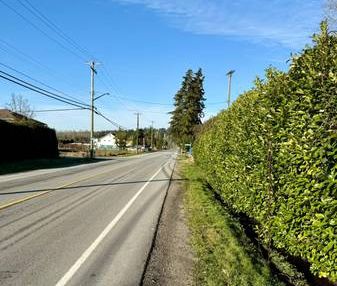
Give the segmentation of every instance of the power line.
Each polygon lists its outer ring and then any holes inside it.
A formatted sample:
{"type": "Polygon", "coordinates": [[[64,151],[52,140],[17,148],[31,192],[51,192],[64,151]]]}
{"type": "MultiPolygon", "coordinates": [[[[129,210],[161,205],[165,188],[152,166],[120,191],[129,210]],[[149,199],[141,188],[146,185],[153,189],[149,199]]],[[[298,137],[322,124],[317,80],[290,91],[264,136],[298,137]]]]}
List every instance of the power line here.
{"type": "Polygon", "coordinates": [[[71,96],[63,92],[48,85],[40,81],[35,79],[28,75],[11,67],[10,66],[0,62],[0,65],[4,66],[6,68],[11,70],[28,78],[50,89],[60,93],[71,98],[84,105],[86,105],[86,103],[82,102],[71,96]]]}
{"type": "Polygon", "coordinates": [[[153,102],[149,101],[145,101],[134,99],[127,98],[120,96],[119,97],[127,101],[137,102],[142,103],[154,105],[168,106],[172,106],[172,104],[166,103],[153,102]]]}
{"type": "Polygon", "coordinates": [[[105,76],[108,81],[114,89],[115,89],[116,93],[120,94],[121,93],[120,89],[117,84],[113,79],[105,65],[102,65],[103,76],[105,76]]]}
{"type": "Polygon", "coordinates": [[[35,29],[42,33],[44,36],[53,41],[63,48],[64,49],[72,54],[77,57],[84,61],[86,60],[86,59],[77,53],[69,49],[59,41],[52,37],[44,31],[22,14],[15,9],[10,5],[4,1],[2,0],[0,0],[0,2],[14,13],[17,15],[29,24],[35,29]]]}
{"type": "Polygon", "coordinates": [[[103,70],[103,76],[106,78],[107,82],[102,78],[98,78],[105,86],[108,90],[113,89],[111,90],[115,90],[115,92],[110,92],[111,97],[112,96],[118,101],[130,112],[139,112],[139,108],[138,108],[134,106],[130,106],[123,101],[120,97],[115,94],[115,93],[120,94],[119,90],[114,82],[107,69],[104,64],[103,66],[102,64],[103,70]]]}
{"type": "Polygon", "coordinates": [[[64,100],[65,100],[78,104],[83,105],[90,108],[90,106],[81,102],[77,100],[70,99],[60,95],[54,93],[46,90],[30,83],[21,79],[18,78],[5,72],[0,70],[0,73],[5,74],[5,75],[10,77],[25,84],[30,86],[43,92],[45,92],[53,96],[55,96],[64,100]]]}
{"type": "Polygon", "coordinates": [[[115,95],[115,93],[111,91],[111,86],[104,81],[103,78],[98,77],[98,80],[110,91],[110,95],[117,99],[126,109],[127,111],[132,112],[139,110],[136,108],[131,108],[115,95]]]}
{"type": "Polygon", "coordinates": [[[145,113],[149,113],[158,114],[169,114],[167,113],[171,112],[171,110],[167,111],[168,110],[162,111],[157,111],[145,110],[141,110],[145,113]]]}
{"type": "MultiPolygon", "coordinates": [[[[2,39],[0,39],[0,41],[3,45],[7,47],[7,49],[9,48],[15,51],[19,56],[18,58],[25,59],[27,61],[29,61],[34,64],[38,66],[42,67],[47,70],[48,70],[48,68],[38,61],[25,53],[21,51],[9,43],[2,39]]],[[[8,50],[1,48],[2,49],[6,52],[8,52],[8,50]]],[[[12,52],[11,54],[13,54],[12,52]]]]}
{"type": "Polygon", "coordinates": [[[107,117],[102,114],[101,112],[97,111],[95,111],[95,113],[103,118],[107,121],[109,122],[116,127],[120,128],[121,129],[127,130],[128,129],[124,127],[114,121],[113,121],[107,117]]]}
{"type": "MultiPolygon", "coordinates": [[[[35,111],[38,112],[64,111],[73,110],[89,109],[91,108],[80,106],[81,105],[89,106],[81,102],[64,97],[41,88],[28,82],[0,70],[0,77],[6,80],[46,96],[65,103],[78,107],[79,108],[65,109],[43,110],[35,111]]],[[[86,55],[92,57],[88,51],[84,48],[83,48],[68,36],[57,26],[52,22],[41,12],[35,7],[27,0],[24,1],[29,5],[27,5],[20,0],[17,1],[27,10],[42,22],[50,29],[56,33],[62,39],[69,44],[78,51],[86,55]]],[[[49,39],[53,41],[63,48],[77,57],[85,60],[85,58],[80,55],[72,50],[71,50],[58,40],[50,36],[44,31],[22,14],[17,11],[10,5],[2,0],[0,2],[17,15],[28,23],[34,28],[40,32],[49,39]]],[[[69,97],[70,96],[35,79],[24,73],[4,64],[1,65],[30,79],[48,88],[63,94],[69,97]]],[[[115,126],[120,128],[126,129],[119,124],[113,121],[98,111],[96,110],[94,112],[115,126]]]]}
{"type": "Polygon", "coordinates": [[[38,93],[54,99],[67,104],[79,107],[81,106],[71,103],[70,103],[64,100],[60,99],[56,97],[51,96],[45,93],[30,87],[24,84],[18,82],[5,76],[1,75],[0,74],[0,78],[2,78],[6,80],[21,86],[31,90],[38,93]]]}
{"type": "Polygon", "coordinates": [[[52,109],[38,110],[34,110],[34,113],[52,112],[56,112],[69,111],[73,111],[84,110],[87,108],[63,108],[61,109],[52,109]]]}
{"type": "Polygon", "coordinates": [[[87,109],[91,108],[87,105],[84,106],[83,104],[56,94],[36,86],[18,78],[0,70],[0,77],[6,80],[16,84],[40,94],[59,101],[70,105],[86,109],[87,109]]]}
{"type": "Polygon", "coordinates": [[[21,60],[25,60],[25,61],[35,65],[37,67],[42,68],[49,74],[60,79],[64,82],[66,82],[69,86],[73,87],[73,82],[72,82],[64,75],[61,76],[59,73],[52,69],[48,67],[36,59],[15,47],[6,41],[2,39],[0,39],[0,44],[4,45],[3,46],[2,48],[0,45],[0,49],[10,54],[16,58],[21,60]]]}
{"type": "MultiPolygon", "coordinates": [[[[125,107],[126,110],[130,112],[139,112],[139,108],[138,108],[134,106],[130,106],[123,101],[123,97],[121,97],[115,94],[115,92],[110,92],[111,97],[112,96],[125,107]]],[[[106,82],[103,78],[99,78],[98,76],[99,81],[109,90],[113,89],[118,93],[117,89],[113,88],[110,81],[108,82],[106,82]]],[[[110,78],[105,75],[105,76],[107,80],[110,78]]]]}
{"type": "MultiPolygon", "coordinates": [[[[172,106],[172,104],[164,103],[153,102],[149,101],[145,101],[133,99],[127,98],[123,96],[120,95],[121,93],[117,87],[116,83],[113,80],[107,69],[104,65],[102,65],[103,71],[106,71],[102,73],[105,76],[108,81],[108,82],[110,85],[111,88],[112,86],[118,95],[114,95],[114,94],[112,95],[118,99],[118,100],[123,99],[127,101],[143,103],[148,104],[157,105],[168,106],[172,106]]],[[[131,110],[129,111],[133,111],[135,110],[131,110]]]]}
{"type": "Polygon", "coordinates": [[[82,47],[78,44],[65,33],[54,23],[49,19],[39,10],[30,2],[27,0],[23,0],[29,5],[27,5],[20,0],[17,0],[23,7],[36,17],[48,27],[53,31],[61,38],[73,47],[83,54],[87,56],[92,57],[92,56],[88,51],[88,50],[82,47]]]}

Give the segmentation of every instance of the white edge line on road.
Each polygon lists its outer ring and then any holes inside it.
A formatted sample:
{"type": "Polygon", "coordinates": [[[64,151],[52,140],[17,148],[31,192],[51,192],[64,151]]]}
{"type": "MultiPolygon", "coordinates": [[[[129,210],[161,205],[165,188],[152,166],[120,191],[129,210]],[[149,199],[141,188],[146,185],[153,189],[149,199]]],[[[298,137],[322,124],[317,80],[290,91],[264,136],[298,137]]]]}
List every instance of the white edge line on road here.
{"type": "Polygon", "coordinates": [[[120,211],[117,215],[102,232],[96,239],[84,252],[81,256],[75,263],[68,271],[56,284],[56,286],[65,286],[68,282],[96,248],[108,234],[123,216],[135,201],[137,198],[154,178],[158,175],[161,170],[165,167],[166,163],[165,165],[161,166],[157,172],[144,184],[141,188],[120,211]]]}

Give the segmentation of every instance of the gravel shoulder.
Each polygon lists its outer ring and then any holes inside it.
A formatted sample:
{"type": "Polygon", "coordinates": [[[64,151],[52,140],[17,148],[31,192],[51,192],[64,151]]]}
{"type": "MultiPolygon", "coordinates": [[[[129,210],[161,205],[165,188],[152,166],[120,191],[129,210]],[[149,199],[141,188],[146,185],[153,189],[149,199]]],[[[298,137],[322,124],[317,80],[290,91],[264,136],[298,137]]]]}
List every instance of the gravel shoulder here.
{"type": "Polygon", "coordinates": [[[184,189],[182,183],[176,169],[173,174],[171,185],[168,191],[162,214],[159,222],[158,229],[151,254],[143,278],[142,285],[148,286],[155,285],[194,285],[194,258],[192,249],[189,243],[190,235],[187,224],[184,207],[184,189]]]}

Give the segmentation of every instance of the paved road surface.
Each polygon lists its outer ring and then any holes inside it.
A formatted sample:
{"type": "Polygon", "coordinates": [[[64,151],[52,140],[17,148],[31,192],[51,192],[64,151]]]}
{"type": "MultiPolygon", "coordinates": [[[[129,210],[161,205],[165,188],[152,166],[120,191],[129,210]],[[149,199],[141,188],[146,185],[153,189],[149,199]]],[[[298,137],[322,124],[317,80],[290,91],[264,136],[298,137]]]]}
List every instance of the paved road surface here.
{"type": "Polygon", "coordinates": [[[100,163],[57,170],[35,171],[18,175],[0,176],[0,285],[122,285],[139,285],[152,241],[157,222],[174,164],[174,154],[170,152],[160,152],[137,157],[124,158],[100,163]]]}

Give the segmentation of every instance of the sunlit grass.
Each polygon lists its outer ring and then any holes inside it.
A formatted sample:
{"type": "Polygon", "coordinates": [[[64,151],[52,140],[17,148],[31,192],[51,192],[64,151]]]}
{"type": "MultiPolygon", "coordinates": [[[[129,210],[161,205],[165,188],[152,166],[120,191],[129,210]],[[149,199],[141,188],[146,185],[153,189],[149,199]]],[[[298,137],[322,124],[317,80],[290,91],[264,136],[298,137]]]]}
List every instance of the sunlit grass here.
{"type": "Polygon", "coordinates": [[[214,199],[211,193],[204,187],[200,171],[194,164],[183,161],[180,165],[180,169],[183,176],[187,179],[186,186],[185,206],[187,210],[189,224],[192,235],[192,245],[196,253],[197,257],[196,273],[198,285],[220,285],[243,286],[247,285],[258,286],[268,285],[272,286],[285,285],[273,276],[269,268],[267,263],[245,235],[240,223],[229,215],[214,199]]]}

